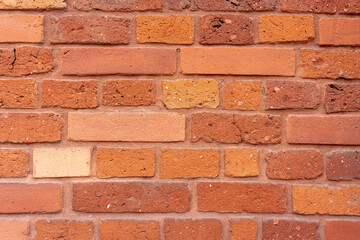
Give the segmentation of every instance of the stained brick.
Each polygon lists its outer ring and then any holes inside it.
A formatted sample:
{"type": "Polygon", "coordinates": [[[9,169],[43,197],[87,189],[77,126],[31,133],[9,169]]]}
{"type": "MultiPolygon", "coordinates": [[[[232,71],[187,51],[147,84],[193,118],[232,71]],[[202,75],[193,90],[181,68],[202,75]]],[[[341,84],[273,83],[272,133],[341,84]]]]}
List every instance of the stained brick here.
{"type": "Polygon", "coordinates": [[[342,112],[356,112],[360,111],[360,84],[342,84],[335,83],[331,84],[325,84],[325,108],[327,113],[342,112]]]}

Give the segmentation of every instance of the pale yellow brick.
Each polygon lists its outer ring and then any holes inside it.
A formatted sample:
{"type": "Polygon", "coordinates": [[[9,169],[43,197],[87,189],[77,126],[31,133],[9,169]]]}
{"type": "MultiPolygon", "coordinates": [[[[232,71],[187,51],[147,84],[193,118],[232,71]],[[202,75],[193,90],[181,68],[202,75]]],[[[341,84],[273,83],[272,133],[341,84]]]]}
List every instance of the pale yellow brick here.
{"type": "Polygon", "coordinates": [[[0,0],[0,9],[54,9],[65,8],[66,6],[65,0],[0,0]]]}

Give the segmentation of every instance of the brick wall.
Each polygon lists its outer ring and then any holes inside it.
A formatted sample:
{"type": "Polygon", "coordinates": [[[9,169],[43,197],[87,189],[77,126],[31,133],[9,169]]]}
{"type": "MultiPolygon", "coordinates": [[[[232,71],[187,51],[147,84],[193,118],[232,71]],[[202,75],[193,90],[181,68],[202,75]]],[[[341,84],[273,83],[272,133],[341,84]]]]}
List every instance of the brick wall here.
{"type": "Polygon", "coordinates": [[[360,234],[360,81],[360,2],[355,0],[93,0],[0,0],[0,240],[51,239],[82,240],[146,239],[283,240],[287,239],[316,240],[360,240],[360,234]]]}

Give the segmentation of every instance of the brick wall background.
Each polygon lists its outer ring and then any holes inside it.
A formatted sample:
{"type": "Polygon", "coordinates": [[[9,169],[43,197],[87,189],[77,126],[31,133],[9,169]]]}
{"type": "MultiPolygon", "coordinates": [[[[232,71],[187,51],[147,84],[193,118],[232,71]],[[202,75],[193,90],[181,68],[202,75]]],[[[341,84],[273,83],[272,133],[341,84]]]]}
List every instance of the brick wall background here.
{"type": "Polygon", "coordinates": [[[0,0],[0,240],[50,239],[83,240],[145,239],[268,240],[272,239],[333,240],[360,240],[360,151],[360,16],[360,2],[356,0],[71,0],[0,0]]]}

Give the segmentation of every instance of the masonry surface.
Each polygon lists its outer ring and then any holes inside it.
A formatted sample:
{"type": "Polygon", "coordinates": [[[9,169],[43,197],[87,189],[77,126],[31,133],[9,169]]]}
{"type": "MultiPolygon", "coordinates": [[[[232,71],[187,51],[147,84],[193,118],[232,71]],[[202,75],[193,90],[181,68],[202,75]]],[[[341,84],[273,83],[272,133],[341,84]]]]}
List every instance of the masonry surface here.
{"type": "Polygon", "coordinates": [[[0,0],[0,240],[291,240],[360,240],[360,0],[66,0],[0,0]]]}

